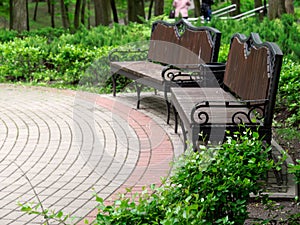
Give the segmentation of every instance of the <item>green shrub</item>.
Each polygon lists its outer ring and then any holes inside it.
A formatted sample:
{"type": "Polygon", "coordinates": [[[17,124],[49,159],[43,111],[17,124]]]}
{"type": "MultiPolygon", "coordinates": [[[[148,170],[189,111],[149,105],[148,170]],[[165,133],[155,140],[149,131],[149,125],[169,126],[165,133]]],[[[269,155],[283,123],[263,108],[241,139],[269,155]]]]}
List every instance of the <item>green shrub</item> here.
{"type": "Polygon", "coordinates": [[[288,126],[292,126],[300,128],[300,85],[299,81],[300,67],[300,62],[297,63],[287,57],[285,57],[283,61],[279,85],[279,89],[278,94],[276,106],[276,112],[279,113],[284,114],[281,122],[285,123],[288,126]]]}
{"type": "Polygon", "coordinates": [[[300,184],[300,159],[297,159],[296,162],[298,164],[289,164],[289,173],[294,174],[295,176],[295,182],[298,184],[300,184]]]}
{"type": "Polygon", "coordinates": [[[33,37],[27,37],[29,38],[20,39],[16,38],[12,41],[0,44],[0,74],[1,80],[22,81],[28,81],[32,80],[32,76],[31,76],[33,72],[40,72],[45,71],[46,68],[44,64],[44,59],[48,56],[47,39],[40,37],[31,38],[33,37]]]}
{"type": "Polygon", "coordinates": [[[12,41],[16,38],[21,38],[21,39],[29,37],[33,37],[37,36],[47,38],[49,42],[50,42],[55,39],[60,37],[63,33],[64,34],[68,33],[68,31],[62,28],[56,28],[46,27],[37,30],[27,31],[23,31],[22,33],[18,33],[18,32],[14,30],[10,30],[4,29],[5,28],[0,29],[0,43],[11,41],[12,41]]]}
{"type": "Polygon", "coordinates": [[[219,62],[224,62],[224,64],[227,60],[229,50],[230,46],[230,44],[224,44],[220,46],[218,61],[219,62]]]}
{"type": "Polygon", "coordinates": [[[101,26],[95,27],[89,30],[85,28],[81,28],[80,30],[73,34],[67,33],[62,35],[57,39],[55,41],[54,45],[67,45],[65,44],[79,45],[83,46],[88,49],[92,50],[92,49],[101,47],[106,46],[114,46],[123,45],[131,42],[131,43],[144,40],[149,40],[150,36],[151,26],[146,24],[137,24],[131,23],[125,27],[125,25],[115,24],[111,27],[101,26]]]}
{"type": "Polygon", "coordinates": [[[77,45],[65,44],[67,45],[60,46],[60,45],[56,47],[56,52],[51,52],[48,58],[49,62],[53,68],[60,74],[60,80],[66,83],[74,84],[78,84],[81,78],[85,71],[91,64],[95,58],[99,57],[98,52],[96,49],[93,51],[84,48],[83,46],[77,45]]]}
{"type": "Polygon", "coordinates": [[[5,42],[12,41],[17,35],[17,31],[4,29],[0,29],[0,43],[5,42]]]}
{"type": "MultiPolygon", "coordinates": [[[[111,86],[110,79],[110,72],[107,72],[109,68],[109,62],[105,63],[98,72],[102,76],[99,81],[99,76],[95,73],[91,73],[89,67],[96,67],[93,64],[98,62],[100,58],[105,58],[114,46],[137,42],[150,39],[151,22],[147,24],[137,24],[131,23],[127,26],[115,24],[111,27],[99,26],[88,30],[84,28],[72,34],[62,29],[45,28],[37,31],[26,31],[19,34],[15,32],[0,32],[0,82],[14,81],[21,81],[38,83],[58,83],[68,85],[70,84],[75,85],[79,84],[86,85],[87,76],[89,84],[97,84],[98,87],[101,80],[103,88],[107,90],[106,85],[111,86]],[[88,69],[88,74],[85,73],[88,69]]],[[[127,81],[120,80],[120,87],[117,89],[122,89],[127,81]]]]}
{"type": "Polygon", "coordinates": [[[18,34],[18,37],[22,38],[29,37],[36,37],[34,36],[44,37],[48,39],[48,42],[50,42],[55,39],[58,38],[64,34],[70,33],[69,32],[69,31],[62,28],[58,28],[46,27],[45,28],[41,28],[36,30],[28,31],[24,31],[20,34],[18,34]]]}
{"type": "Polygon", "coordinates": [[[162,224],[166,225],[183,224],[243,224],[248,217],[247,204],[250,197],[250,193],[259,194],[264,188],[264,180],[268,171],[274,166],[273,161],[268,159],[270,148],[264,148],[262,143],[258,138],[258,133],[249,131],[240,137],[237,133],[234,139],[230,138],[222,145],[216,148],[202,148],[202,151],[198,153],[190,152],[181,157],[175,165],[175,169],[170,179],[159,188],[151,189],[155,192],[151,195],[145,190],[142,194],[135,194],[133,198],[129,198],[123,195],[110,206],[106,206],[101,198],[97,197],[99,204],[99,213],[97,217],[98,224],[162,224]]]}

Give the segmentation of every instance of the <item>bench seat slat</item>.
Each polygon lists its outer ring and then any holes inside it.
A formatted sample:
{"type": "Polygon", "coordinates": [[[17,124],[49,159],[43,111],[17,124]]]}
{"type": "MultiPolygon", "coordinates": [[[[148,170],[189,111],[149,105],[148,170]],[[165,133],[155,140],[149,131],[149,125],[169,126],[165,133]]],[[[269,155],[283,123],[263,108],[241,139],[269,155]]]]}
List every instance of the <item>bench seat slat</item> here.
{"type": "Polygon", "coordinates": [[[163,84],[162,71],[165,67],[163,65],[151,62],[143,61],[134,61],[130,62],[111,62],[111,72],[126,76],[131,79],[136,80],[138,80],[138,83],[153,87],[153,85],[155,85],[154,89],[155,88],[161,91],[163,91],[163,84]]]}
{"type": "MultiPolygon", "coordinates": [[[[241,103],[237,101],[235,97],[229,93],[220,88],[171,88],[171,103],[175,106],[178,113],[181,119],[191,126],[194,126],[191,116],[194,106],[198,103],[202,101],[207,101],[209,102],[216,101],[220,102],[220,107],[209,107],[201,108],[201,111],[208,113],[209,119],[208,124],[216,124],[225,126],[228,124],[232,124],[232,116],[238,111],[235,108],[226,108],[225,103],[228,102],[235,102],[242,107],[238,109],[239,112],[249,113],[249,109],[241,103]]],[[[202,122],[198,118],[193,118],[200,123],[202,122]]],[[[245,122],[248,119],[243,118],[245,122]]]]}

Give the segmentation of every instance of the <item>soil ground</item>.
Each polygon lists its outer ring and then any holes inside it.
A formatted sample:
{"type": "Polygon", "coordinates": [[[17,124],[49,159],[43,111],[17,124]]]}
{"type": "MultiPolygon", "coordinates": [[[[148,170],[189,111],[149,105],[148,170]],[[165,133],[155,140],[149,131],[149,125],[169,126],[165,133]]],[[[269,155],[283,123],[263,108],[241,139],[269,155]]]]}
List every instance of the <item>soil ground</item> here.
{"type": "MultiPolygon", "coordinates": [[[[273,199],[274,202],[269,205],[269,207],[263,205],[259,202],[254,201],[249,203],[248,208],[250,215],[251,220],[247,220],[246,225],[255,224],[262,224],[262,221],[267,219],[271,221],[266,224],[285,224],[292,225],[290,224],[296,225],[300,224],[300,205],[296,203],[295,199],[273,199]],[[254,219],[255,218],[260,219],[260,222],[254,219]]],[[[296,159],[300,159],[300,141],[296,138],[292,139],[288,141],[274,131],[274,138],[279,145],[287,152],[295,164],[296,159]]]]}

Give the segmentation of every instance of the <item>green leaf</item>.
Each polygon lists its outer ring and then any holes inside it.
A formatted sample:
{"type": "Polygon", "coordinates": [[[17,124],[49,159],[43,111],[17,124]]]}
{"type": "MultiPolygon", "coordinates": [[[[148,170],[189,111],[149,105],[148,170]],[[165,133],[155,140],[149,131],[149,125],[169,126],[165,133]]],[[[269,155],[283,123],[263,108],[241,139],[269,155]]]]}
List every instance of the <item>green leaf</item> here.
{"type": "Polygon", "coordinates": [[[63,216],[63,212],[61,211],[59,211],[56,215],[57,218],[61,218],[63,216]]]}

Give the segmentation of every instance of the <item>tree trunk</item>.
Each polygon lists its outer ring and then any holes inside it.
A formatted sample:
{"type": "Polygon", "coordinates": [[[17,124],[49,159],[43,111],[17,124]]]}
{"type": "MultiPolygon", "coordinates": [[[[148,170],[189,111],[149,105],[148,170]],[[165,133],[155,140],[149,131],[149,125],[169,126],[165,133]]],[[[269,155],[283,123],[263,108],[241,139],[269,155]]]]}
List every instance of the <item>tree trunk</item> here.
{"type": "Polygon", "coordinates": [[[154,0],[151,0],[149,5],[148,14],[148,20],[152,19],[151,18],[153,5],[154,5],[154,0]]]}
{"type": "Polygon", "coordinates": [[[90,0],[87,0],[88,10],[88,29],[92,28],[91,27],[91,15],[90,17],[91,13],[90,15],[91,9],[91,4],[90,0]]]}
{"type": "Polygon", "coordinates": [[[115,0],[110,0],[111,7],[113,14],[113,19],[115,23],[119,23],[118,18],[117,8],[116,7],[115,0]]]}
{"type": "Polygon", "coordinates": [[[39,1],[36,1],[34,12],[33,21],[36,21],[37,14],[38,6],[39,1]]]}
{"type": "Polygon", "coordinates": [[[110,10],[107,9],[110,9],[110,2],[107,0],[94,0],[95,12],[95,20],[96,26],[102,25],[106,26],[109,25],[110,20],[109,15],[110,17],[110,10]]]}
{"type": "Polygon", "coordinates": [[[67,10],[64,0],[60,0],[61,6],[61,10],[62,22],[63,26],[65,29],[69,29],[70,28],[70,24],[67,12],[67,10]]]}
{"type": "Polygon", "coordinates": [[[269,7],[268,14],[268,18],[271,20],[275,19],[277,16],[277,7],[278,9],[277,4],[277,0],[269,0],[269,7]]]}
{"type": "Polygon", "coordinates": [[[281,16],[281,15],[286,13],[285,4],[285,0],[279,0],[278,14],[280,18],[281,16]]]}
{"type": "Polygon", "coordinates": [[[80,18],[80,12],[81,4],[81,0],[76,0],[75,8],[74,19],[74,28],[77,29],[79,28],[80,18]]]}
{"type": "Polygon", "coordinates": [[[163,14],[164,12],[164,1],[159,0],[155,0],[154,16],[158,16],[163,14]]]}
{"type": "Polygon", "coordinates": [[[13,29],[13,0],[10,0],[9,3],[9,18],[10,16],[9,23],[9,28],[12,29],[13,29]]]}
{"type": "MultiPolygon", "coordinates": [[[[255,0],[254,3],[254,8],[257,8],[262,6],[262,0],[255,0]]],[[[259,19],[262,20],[264,16],[264,13],[260,13],[259,15],[259,19]]]]}
{"type": "Polygon", "coordinates": [[[194,11],[194,16],[196,17],[200,17],[201,15],[201,7],[200,0],[194,0],[194,8],[195,6],[194,11]]]}
{"type": "Polygon", "coordinates": [[[28,0],[10,0],[10,29],[16,30],[19,32],[21,32],[25,30],[29,30],[29,26],[28,9],[28,0]]]}
{"type": "Polygon", "coordinates": [[[48,13],[51,15],[51,0],[47,0],[48,13]]]}
{"type": "Polygon", "coordinates": [[[285,6],[285,0],[269,0],[269,11],[268,16],[270,20],[272,20],[276,18],[280,18],[282,14],[286,13],[285,6]]]}
{"type": "Polygon", "coordinates": [[[232,4],[236,4],[236,10],[230,13],[231,16],[237,15],[241,13],[240,6],[240,0],[232,0],[232,4]]]}
{"type": "MultiPolygon", "coordinates": [[[[52,1],[50,7],[51,21],[51,27],[54,28],[55,28],[55,3],[53,2],[52,1]]],[[[52,0],[48,0],[50,1],[52,0]]]]}
{"type": "Polygon", "coordinates": [[[285,3],[285,8],[287,13],[290,14],[294,14],[295,13],[294,10],[293,0],[286,0],[285,3]]]}
{"type": "Polygon", "coordinates": [[[254,3],[254,8],[256,8],[262,6],[262,0],[255,0],[254,3]]]}
{"type": "Polygon", "coordinates": [[[82,1],[81,14],[81,23],[84,24],[85,24],[85,12],[86,4],[86,0],[84,0],[82,1]]]}
{"type": "Polygon", "coordinates": [[[142,20],[138,17],[145,18],[144,4],[144,0],[128,0],[128,21],[142,23],[142,20]]]}

